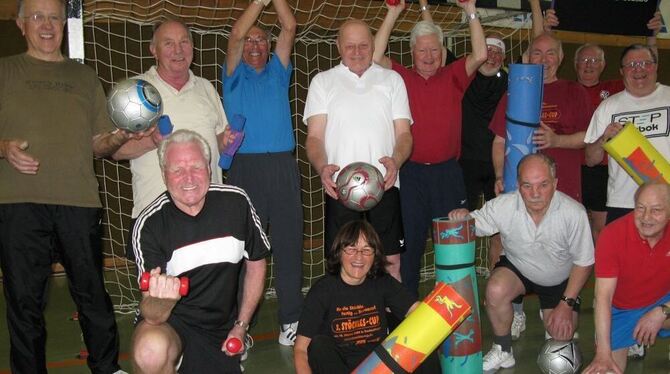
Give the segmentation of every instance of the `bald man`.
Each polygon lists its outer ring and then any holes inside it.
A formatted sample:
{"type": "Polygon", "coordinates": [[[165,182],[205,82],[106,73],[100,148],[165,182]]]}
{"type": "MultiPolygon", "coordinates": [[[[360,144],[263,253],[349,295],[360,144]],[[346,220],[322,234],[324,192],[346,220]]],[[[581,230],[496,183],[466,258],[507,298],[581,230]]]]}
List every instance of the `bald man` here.
{"type": "Polygon", "coordinates": [[[335,235],[341,226],[350,221],[360,219],[363,214],[347,208],[337,201],[338,196],[335,190],[335,179],[339,170],[353,162],[367,162],[378,168],[384,176],[385,193],[379,204],[364,214],[381,237],[388,265],[387,269],[396,279],[400,279],[399,266],[400,253],[404,250],[404,240],[400,212],[398,170],[408,157],[412,148],[412,137],[410,133],[411,116],[406,88],[400,75],[373,62],[374,42],[369,26],[359,20],[349,20],[340,27],[336,45],[342,60],[338,66],[316,75],[310,83],[303,120],[308,126],[306,145],[308,160],[319,174],[326,193],[325,232],[325,249],[329,250],[335,235]]]}
{"type": "Polygon", "coordinates": [[[667,270],[670,266],[670,185],[663,183],[653,183],[640,186],[634,196],[635,210],[605,227],[600,236],[596,246],[595,320],[596,338],[596,354],[591,364],[583,372],[589,374],[611,372],[618,374],[625,372],[627,351],[628,347],[634,344],[653,345],[657,336],[670,337],[670,274],[667,270]]]}

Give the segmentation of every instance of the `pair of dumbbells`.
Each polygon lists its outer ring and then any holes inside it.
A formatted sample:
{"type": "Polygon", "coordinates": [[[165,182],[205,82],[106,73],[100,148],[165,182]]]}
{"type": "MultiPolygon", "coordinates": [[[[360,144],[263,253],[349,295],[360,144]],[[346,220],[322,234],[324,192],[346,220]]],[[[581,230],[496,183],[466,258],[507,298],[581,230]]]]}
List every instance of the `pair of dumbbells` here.
{"type": "MultiPolygon", "coordinates": [[[[141,291],[149,291],[149,284],[151,276],[149,272],[143,272],[143,274],[141,275],[139,287],[141,291]]],[[[183,297],[187,295],[189,291],[189,277],[180,277],[180,283],[179,294],[183,297]]]]}

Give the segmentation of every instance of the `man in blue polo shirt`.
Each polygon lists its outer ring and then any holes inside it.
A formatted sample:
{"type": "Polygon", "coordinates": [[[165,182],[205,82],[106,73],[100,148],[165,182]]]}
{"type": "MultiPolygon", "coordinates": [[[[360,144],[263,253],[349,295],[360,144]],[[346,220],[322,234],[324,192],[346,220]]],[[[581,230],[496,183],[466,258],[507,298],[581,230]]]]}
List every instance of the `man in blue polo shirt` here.
{"type": "Polygon", "coordinates": [[[243,140],[227,175],[227,183],[242,187],[248,194],[257,210],[263,226],[269,234],[274,257],[275,283],[279,304],[280,344],[293,346],[303,302],[301,291],[302,279],[302,209],[300,191],[300,179],[294,154],[295,142],[288,95],[288,91],[293,67],[290,60],[296,29],[296,21],[286,0],[272,0],[282,28],[271,56],[271,34],[254,25],[258,17],[269,0],[253,0],[234,25],[230,35],[225,65],[222,72],[224,108],[231,115],[240,114],[246,117],[243,140]]]}

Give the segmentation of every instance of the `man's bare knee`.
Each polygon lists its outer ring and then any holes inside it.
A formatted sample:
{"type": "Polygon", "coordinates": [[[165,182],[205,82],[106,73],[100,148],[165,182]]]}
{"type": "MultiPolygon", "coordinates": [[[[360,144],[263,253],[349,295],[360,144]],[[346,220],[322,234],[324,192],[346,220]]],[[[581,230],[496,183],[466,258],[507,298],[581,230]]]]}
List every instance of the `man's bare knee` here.
{"type": "Polygon", "coordinates": [[[137,328],[133,337],[133,345],[132,350],[133,362],[136,372],[148,374],[155,373],[174,373],[177,360],[181,352],[181,345],[178,336],[171,328],[166,325],[162,326],[150,326],[144,325],[137,328]]]}

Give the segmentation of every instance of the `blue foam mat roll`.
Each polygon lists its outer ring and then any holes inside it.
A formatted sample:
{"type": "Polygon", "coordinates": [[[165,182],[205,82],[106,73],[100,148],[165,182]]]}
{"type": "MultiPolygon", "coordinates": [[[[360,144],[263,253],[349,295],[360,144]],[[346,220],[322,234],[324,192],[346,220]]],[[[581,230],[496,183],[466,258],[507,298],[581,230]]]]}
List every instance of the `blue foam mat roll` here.
{"type": "Polygon", "coordinates": [[[517,189],[517,166],[522,157],[536,151],[532,139],[533,133],[539,127],[543,92],[543,65],[533,64],[511,64],[508,81],[508,101],[506,113],[506,138],[504,172],[504,189],[506,193],[517,189]]]}

